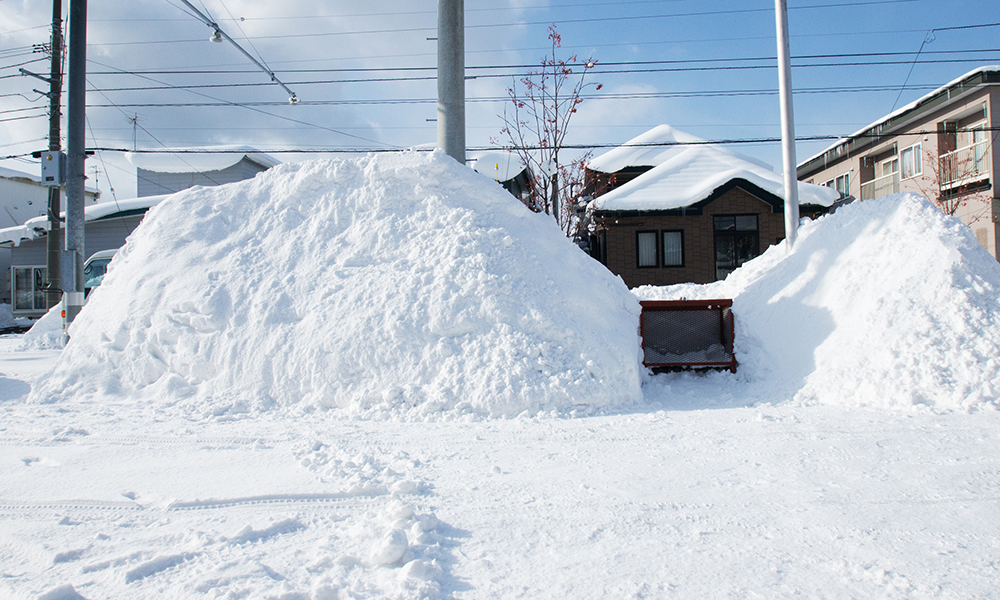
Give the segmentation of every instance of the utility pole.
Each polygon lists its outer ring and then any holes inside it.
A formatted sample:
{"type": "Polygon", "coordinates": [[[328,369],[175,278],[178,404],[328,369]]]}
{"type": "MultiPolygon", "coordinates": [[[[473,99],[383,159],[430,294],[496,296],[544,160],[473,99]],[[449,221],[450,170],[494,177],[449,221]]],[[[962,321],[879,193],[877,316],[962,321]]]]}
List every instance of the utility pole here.
{"type": "Polygon", "coordinates": [[[797,182],[797,169],[795,151],[795,142],[790,63],[790,51],[787,16],[787,0],[775,0],[780,107],[782,135],[783,182],[785,192],[784,205],[785,231],[789,251],[796,241],[799,218],[799,204],[797,182]]]}
{"type": "Polygon", "coordinates": [[[67,196],[65,246],[61,283],[64,301],[64,339],[67,335],[67,329],[81,309],[84,303],[83,274],[85,232],[84,228],[85,180],[86,52],[87,0],[69,0],[69,7],[68,116],[67,129],[67,177],[66,186],[67,196]]]}
{"type": "MultiPolygon", "coordinates": [[[[57,153],[61,151],[60,129],[61,115],[62,65],[62,0],[53,0],[51,44],[50,90],[48,95],[50,100],[49,119],[49,151],[57,153]]],[[[60,257],[63,243],[60,217],[61,207],[61,190],[59,186],[50,186],[47,211],[49,228],[47,238],[47,279],[46,308],[52,308],[61,301],[60,286],[60,257]]]]}
{"type": "Polygon", "coordinates": [[[438,0],[438,54],[437,77],[438,97],[437,120],[437,146],[461,164],[465,165],[465,83],[464,38],[464,0],[438,0]]]}

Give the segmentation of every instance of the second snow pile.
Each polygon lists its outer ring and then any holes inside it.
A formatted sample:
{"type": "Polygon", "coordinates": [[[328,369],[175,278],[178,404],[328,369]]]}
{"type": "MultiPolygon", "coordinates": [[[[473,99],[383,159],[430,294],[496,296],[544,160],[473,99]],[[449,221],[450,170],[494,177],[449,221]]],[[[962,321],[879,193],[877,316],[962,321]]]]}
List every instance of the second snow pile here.
{"type": "Polygon", "coordinates": [[[181,192],[152,210],[116,259],[109,274],[71,328],[71,339],[52,376],[31,393],[34,401],[101,396],[153,401],[198,414],[229,415],[277,408],[334,408],[368,417],[451,418],[462,415],[503,416],[619,406],[641,398],[637,327],[639,306],[623,284],[564,238],[549,218],[532,213],[497,185],[439,153],[390,155],[279,166],[249,182],[181,192]]]}
{"type": "Polygon", "coordinates": [[[741,376],[751,379],[758,401],[777,402],[793,398],[795,402],[893,407],[923,405],[945,410],[996,407],[1000,400],[1000,264],[978,244],[971,230],[957,219],[948,217],[920,196],[904,194],[852,204],[803,228],[791,254],[783,242],[731,274],[726,280],[712,284],[636,288],[635,293],[644,299],[733,297],[737,326],[737,350],[741,376]]]}

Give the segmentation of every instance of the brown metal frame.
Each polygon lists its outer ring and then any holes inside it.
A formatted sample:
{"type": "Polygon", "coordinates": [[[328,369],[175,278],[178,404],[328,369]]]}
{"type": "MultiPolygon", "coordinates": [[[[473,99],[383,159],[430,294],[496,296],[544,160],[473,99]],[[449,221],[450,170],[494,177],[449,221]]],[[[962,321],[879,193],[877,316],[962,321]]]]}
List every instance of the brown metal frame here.
{"type": "Polygon", "coordinates": [[[724,362],[657,363],[648,363],[643,360],[643,365],[649,368],[661,367],[670,368],[728,368],[735,374],[737,367],[734,348],[735,338],[735,324],[733,314],[731,309],[733,301],[729,299],[709,299],[705,300],[681,300],[661,301],[647,300],[639,301],[642,309],[640,320],[640,334],[642,341],[643,356],[645,357],[645,312],[665,311],[718,310],[721,331],[726,332],[726,309],[729,309],[728,314],[730,340],[720,340],[730,351],[731,360],[724,362]]]}

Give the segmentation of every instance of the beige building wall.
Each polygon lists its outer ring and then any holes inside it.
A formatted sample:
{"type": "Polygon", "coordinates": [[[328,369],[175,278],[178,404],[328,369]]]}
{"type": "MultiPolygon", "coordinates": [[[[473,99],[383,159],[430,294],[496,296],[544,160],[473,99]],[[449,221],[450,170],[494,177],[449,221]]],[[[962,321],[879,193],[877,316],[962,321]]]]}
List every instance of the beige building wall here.
{"type": "Polygon", "coordinates": [[[979,242],[998,260],[998,233],[993,211],[994,200],[1000,198],[996,186],[996,176],[1000,171],[1000,159],[992,142],[997,140],[1000,132],[988,130],[997,126],[1000,112],[1000,89],[994,85],[977,90],[964,99],[922,116],[905,127],[906,134],[891,135],[854,155],[843,157],[803,179],[809,182],[822,185],[846,173],[850,176],[850,195],[862,199],[862,183],[881,174],[880,170],[887,160],[898,159],[903,151],[919,143],[922,162],[921,174],[910,177],[899,177],[899,192],[915,192],[926,197],[970,226],[979,242]],[[940,174],[939,157],[943,152],[953,150],[947,145],[954,144],[959,149],[972,143],[972,132],[959,132],[951,140],[939,131],[939,124],[954,122],[962,129],[984,121],[987,131],[991,167],[989,177],[990,189],[960,196],[957,202],[942,196],[939,181],[940,174]]]}

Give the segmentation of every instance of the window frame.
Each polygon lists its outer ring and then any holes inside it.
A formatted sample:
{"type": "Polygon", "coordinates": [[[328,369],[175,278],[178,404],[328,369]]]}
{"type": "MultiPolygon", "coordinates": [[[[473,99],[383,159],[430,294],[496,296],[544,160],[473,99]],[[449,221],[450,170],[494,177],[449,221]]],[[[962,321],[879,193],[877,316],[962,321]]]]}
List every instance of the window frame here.
{"type": "Polygon", "coordinates": [[[840,193],[845,197],[850,195],[850,173],[845,173],[835,178],[835,184],[834,189],[840,193]],[[841,189],[840,182],[842,181],[844,182],[843,189],[841,189]]]}
{"type": "Polygon", "coordinates": [[[39,290],[38,283],[44,284],[47,276],[47,267],[43,265],[11,265],[11,305],[12,313],[31,313],[47,310],[45,292],[39,290]],[[30,272],[31,290],[25,290],[18,286],[18,270],[24,270],[30,272]],[[19,301],[18,292],[31,292],[32,308],[23,308],[19,301]]]}
{"type": "Polygon", "coordinates": [[[899,156],[898,154],[879,162],[879,173],[876,177],[876,179],[893,175],[899,174],[900,170],[899,156]],[[888,164],[894,166],[893,170],[887,173],[885,171],[885,166],[888,164]]]}
{"type": "Polygon", "coordinates": [[[720,267],[728,270],[726,276],[746,262],[761,255],[760,224],[760,213],[743,213],[739,214],[713,214],[713,266],[717,280],[725,279],[725,277],[719,277],[719,254],[720,238],[732,238],[734,246],[734,260],[736,264],[732,267],[720,267]],[[755,251],[753,255],[740,262],[738,255],[739,239],[755,239],[755,251]],[[738,229],[738,217],[754,217],[756,225],[754,230],[738,229]],[[719,229],[716,221],[720,218],[733,218],[733,229],[719,229]]]}
{"type": "Polygon", "coordinates": [[[650,269],[659,268],[660,264],[660,249],[659,230],[636,230],[636,267],[640,269],[650,269]],[[644,234],[652,234],[654,242],[654,264],[648,265],[642,264],[642,255],[640,241],[640,236],[644,234]]]}
{"type": "Polygon", "coordinates": [[[682,268],[685,266],[684,233],[684,229],[666,229],[660,230],[659,235],[661,262],[662,268],[682,268]],[[679,234],[680,242],[680,262],[675,264],[667,264],[667,257],[665,239],[665,234],[679,234]]]}
{"type": "Polygon", "coordinates": [[[899,171],[900,179],[910,179],[922,175],[922,142],[918,142],[901,150],[899,154],[899,171]],[[911,173],[907,175],[906,162],[906,158],[907,152],[911,152],[914,158],[911,173]]]}

